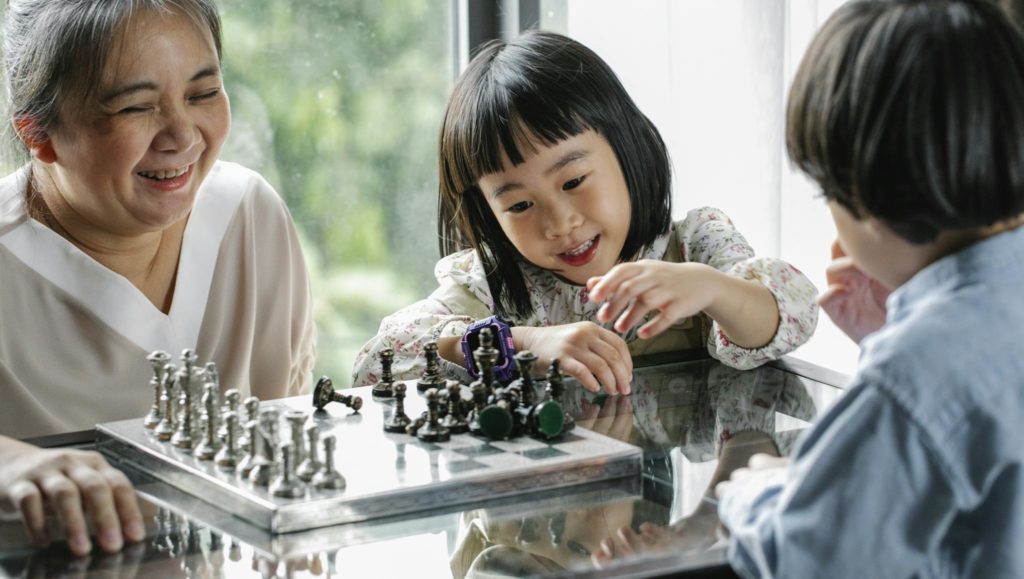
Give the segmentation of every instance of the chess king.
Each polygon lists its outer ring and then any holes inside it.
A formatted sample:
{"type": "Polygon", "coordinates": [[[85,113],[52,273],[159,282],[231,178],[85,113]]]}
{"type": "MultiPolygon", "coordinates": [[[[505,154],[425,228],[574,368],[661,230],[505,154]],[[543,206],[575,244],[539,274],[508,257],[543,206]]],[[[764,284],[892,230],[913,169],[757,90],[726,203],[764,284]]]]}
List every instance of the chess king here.
{"type": "MultiPolygon", "coordinates": [[[[315,349],[308,278],[295,227],[280,196],[260,175],[239,165],[217,160],[230,127],[230,110],[221,72],[221,23],[213,0],[8,0],[4,14],[4,66],[8,119],[18,157],[5,160],[20,168],[0,181],[0,420],[0,506],[19,511],[31,540],[40,545],[49,541],[44,512],[56,511],[73,554],[84,555],[93,549],[90,526],[102,551],[114,551],[144,536],[133,487],[95,452],[41,450],[16,439],[93,428],[96,423],[143,416],[153,403],[150,352],[194,348],[199,359],[216,362],[220,387],[266,400],[308,391],[315,349]]],[[[177,442],[190,444],[183,431],[177,442]]]]}

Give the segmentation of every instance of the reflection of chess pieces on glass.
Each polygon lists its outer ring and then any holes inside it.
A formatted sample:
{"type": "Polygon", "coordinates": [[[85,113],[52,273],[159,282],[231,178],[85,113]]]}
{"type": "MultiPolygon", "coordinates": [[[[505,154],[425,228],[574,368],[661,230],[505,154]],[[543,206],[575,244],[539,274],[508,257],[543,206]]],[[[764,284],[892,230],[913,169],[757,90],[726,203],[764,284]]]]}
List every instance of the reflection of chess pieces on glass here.
{"type": "Polygon", "coordinates": [[[549,399],[559,403],[563,408],[563,421],[562,432],[568,431],[574,428],[575,422],[573,418],[569,413],[564,411],[564,406],[562,400],[565,391],[564,378],[560,371],[560,363],[558,359],[552,360],[547,375],[547,380],[546,393],[549,399]]]}
{"type": "Polygon", "coordinates": [[[439,390],[445,388],[445,380],[441,375],[437,345],[436,341],[431,341],[426,344],[424,348],[424,355],[426,359],[426,364],[420,378],[417,382],[417,392],[424,393],[431,389],[435,389],[439,390]]]}
{"type": "Polygon", "coordinates": [[[223,445],[217,435],[220,404],[218,398],[217,386],[211,382],[207,382],[204,386],[203,404],[204,408],[203,421],[205,435],[201,443],[195,448],[195,456],[200,460],[212,460],[223,445]]]}
{"type": "Polygon", "coordinates": [[[326,405],[332,402],[338,402],[350,408],[355,412],[359,411],[362,405],[362,399],[358,396],[342,394],[334,389],[332,380],[326,376],[322,376],[315,386],[313,394],[313,406],[318,410],[323,410],[326,405]]]}
{"type": "Polygon", "coordinates": [[[306,452],[305,449],[305,438],[304,427],[307,420],[307,414],[298,410],[288,410],[285,414],[285,418],[289,425],[293,459],[296,466],[305,459],[306,452]]]}
{"type": "Polygon", "coordinates": [[[324,490],[341,490],[345,488],[346,482],[343,476],[335,469],[335,450],[336,440],[334,436],[330,434],[322,437],[322,443],[324,451],[324,458],[321,469],[312,479],[312,483],[317,489],[324,490]]]}
{"type": "Polygon", "coordinates": [[[164,385],[161,390],[161,402],[163,409],[161,422],[155,427],[154,432],[160,440],[165,442],[170,440],[176,429],[176,417],[175,412],[177,400],[174,390],[176,371],[176,367],[172,364],[167,364],[163,378],[164,385]]]}
{"type": "Polygon", "coordinates": [[[394,411],[390,417],[384,422],[384,430],[387,432],[400,433],[405,432],[406,427],[412,422],[405,412],[404,400],[406,395],[406,385],[401,382],[395,384],[393,389],[396,402],[394,411]]]}
{"type": "Polygon", "coordinates": [[[392,366],[394,358],[394,350],[390,348],[380,351],[380,358],[382,370],[380,380],[372,387],[372,395],[376,397],[388,398],[393,396],[393,391],[394,381],[392,373],[392,366]]]}
{"type": "Polygon", "coordinates": [[[154,429],[161,421],[163,416],[163,412],[161,404],[161,399],[164,383],[164,375],[167,364],[170,360],[170,355],[166,352],[159,350],[155,350],[147,358],[152,367],[153,372],[153,376],[150,381],[150,385],[153,389],[154,393],[154,402],[149,412],[144,419],[144,427],[148,429],[154,429]]]}
{"type": "Polygon", "coordinates": [[[215,457],[215,463],[221,468],[225,470],[233,470],[239,462],[239,455],[238,444],[236,434],[238,431],[238,417],[236,412],[232,411],[227,411],[224,416],[225,430],[225,444],[217,453],[215,457]]]}
{"type": "Polygon", "coordinates": [[[457,381],[453,380],[449,380],[447,384],[447,413],[441,421],[441,424],[453,434],[461,434],[469,431],[469,427],[465,415],[465,405],[461,396],[461,384],[457,381]]]}
{"type": "Polygon", "coordinates": [[[427,421],[417,430],[416,435],[420,440],[427,442],[433,442],[446,441],[450,439],[450,433],[447,427],[441,424],[438,417],[438,407],[440,403],[440,396],[438,390],[433,388],[425,392],[427,404],[427,421]]]}
{"type": "Polygon", "coordinates": [[[321,466],[319,458],[319,435],[320,431],[317,425],[312,423],[305,426],[305,433],[308,444],[308,451],[305,458],[299,465],[297,471],[297,477],[305,482],[310,482],[321,466]]]}
{"type": "Polygon", "coordinates": [[[269,492],[275,496],[287,498],[298,498],[303,496],[305,492],[304,485],[298,478],[295,472],[294,449],[292,442],[288,441],[283,441],[279,447],[279,453],[282,459],[282,467],[279,473],[271,483],[269,487],[269,492]]]}

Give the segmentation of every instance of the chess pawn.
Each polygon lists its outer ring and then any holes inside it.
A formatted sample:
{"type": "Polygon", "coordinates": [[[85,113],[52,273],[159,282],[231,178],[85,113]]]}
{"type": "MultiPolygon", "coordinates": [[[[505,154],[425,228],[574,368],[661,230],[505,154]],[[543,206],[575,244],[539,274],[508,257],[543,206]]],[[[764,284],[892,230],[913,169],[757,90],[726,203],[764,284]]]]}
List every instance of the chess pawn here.
{"type": "Polygon", "coordinates": [[[380,356],[382,370],[380,379],[374,386],[372,390],[372,395],[376,397],[389,398],[393,396],[393,390],[394,382],[392,372],[392,367],[394,356],[394,349],[388,348],[381,351],[380,356]]]}
{"type": "Polygon", "coordinates": [[[237,444],[236,434],[238,431],[238,416],[236,412],[232,411],[228,411],[224,414],[225,432],[225,444],[216,454],[214,459],[217,466],[225,470],[232,470],[239,464],[239,455],[237,444]]]}
{"type": "Polygon", "coordinates": [[[217,386],[211,382],[207,382],[204,386],[203,404],[204,408],[203,421],[205,428],[205,435],[203,440],[195,450],[196,457],[200,460],[212,460],[222,445],[220,440],[217,436],[219,403],[217,390],[217,386]]]}
{"type": "Polygon", "coordinates": [[[302,480],[309,483],[321,466],[318,456],[319,436],[320,431],[317,425],[311,423],[305,427],[305,432],[308,444],[308,450],[306,458],[300,464],[297,470],[297,476],[302,480]]]}
{"type": "Polygon", "coordinates": [[[268,486],[279,472],[280,466],[277,461],[278,428],[279,412],[276,408],[262,408],[259,414],[259,423],[257,429],[257,438],[259,442],[252,469],[249,474],[249,481],[258,486],[268,486]]]}
{"type": "Polygon", "coordinates": [[[318,410],[323,410],[326,405],[332,402],[338,402],[350,408],[357,413],[360,409],[362,405],[362,400],[359,396],[347,395],[335,391],[332,380],[326,376],[322,376],[315,386],[313,394],[313,405],[318,410]]]}
{"type": "Polygon", "coordinates": [[[237,471],[241,477],[248,478],[255,464],[255,458],[259,452],[258,449],[261,442],[258,431],[258,422],[256,419],[248,420],[245,426],[245,431],[247,435],[247,444],[242,447],[246,449],[246,453],[236,466],[237,471]]]}
{"type": "Polygon", "coordinates": [[[144,419],[144,427],[148,429],[154,429],[161,421],[163,416],[161,402],[162,391],[164,382],[163,376],[167,365],[170,359],[170,355],[165,352],[160,350],[156,350],[146,357],[153,369],[153,376],[149,382],[154,391],[154,402],[149,412],[144,419]]]}
{"type": "Polygon", "coordinates": [[[280,444],[279,449],[279,453],[282,458],[282,469],[278,475],[269,486],[269,492],[275,496],[289,498],[298,498],[304,496],[304,484],[295,476],[294,448],[292,442],[286,441],[280,444]]]}
{"type": "Polygon", "coordinates": [[[343,476],[335,468],[335,448],[336,440],[333,434],[322,437],[322,443],[324,450],[324,460],[320,471],[315,474],[312,479],[312,483],[317,489],[326,490],[341,490],[345,488],[346,482],[343,476]]]}
{"type": "Polygon", "coordinates": [[[176,368],[174,364],[166,364],[163,380],[164,383],[161,394],[161,403],[163,407],[163,416],[161,421],[154,430],[159,440],[166,442],[171,439],[176,429],[176,418],[175,411],[177,399],[175,395],[174,388],[176,372],[176,368]]]}
{"type": "Polygon", "coordinates": [[[193,421],[193,411],[191,389],[182,381],[182,376],[179,370],[179,384],[182,391],[179,401],[180,405],[180,418],[178,422],[177,429],[171,440],[172,445],[183,450],[191,450],[194,445],[192,419],[193,421]]]}
{"type": "Polygon", "coordinates": [[[305,459],[305,445],[303,428],[307,419],[307,414],[298,410],[290,410],[285,413],[285,418],[290,427],[290,435],[292,446],[293,461],[297,465],[305,459]]]}
{"type": "Polygon", "coordinates": [[[416,435],[420,440],[427,442],[442,442],[450,439],[450,433],[447,427],[439,423],[438,410],[440,396],[437,389],[430,389],[425,394],[427,402],[427,418],[426,423],[419,428],[416,435]]]}
{"type": "Polygon", "coordinates": [[[532,373],[533,367],[537,360],[537,356],[528,350],[523,350],[515,354],[515,360],[520,377],[511,384],[512,387],[517,387],[520,391],[520,400],[521,404],[528,407],[533,405],[536,396],[532,373]]]}
{"type": "Polygon", "coordinates": [[[437,344],[434,340],[426,344],[424,348],[424,355],[426,359],[426,365],[420,379],[417,383],[417,392],[424,393],[431,389],[439,390],[445,388],[445,380],[441,375],[437,348],[437,344]]]}
{"type": "MultiPolygon", "coordinates": [[[[242,405],[245,412],[244,422],[247,424],[250,421],[258,419],[260,404],[260,399],[254,396],[251,396],[246,398],[242,405]]],[[[242,438],[240,440],[240,446],[244,448],[248,447],[249,443],[248,433],[246,428],[243,432],[242,438]]]]}
{"type": "Polygon", "coordinates": [[[384,424],[384,430],[387,432],[398,433],[402,433],[406,431],[406,427],[410,424],[411,420],[405,413],[404,401],[406,394],[406,385],[401,382],[394,385],[394,396],[396,400],[395,408],[392,415],[384,424]]]}
{"type": "MultiPolygon", "coordinates": [[[[222,412],[223,416],[228,412],[235,412],[236,416],[239,410],[240,400],[240,393],[238,389],[233,388],[226,391],[224,395],[224,406],[222,412]]],[[[221,427],[218,431],[219,438],[226,440],[227,434],[226,422],[222,421],[221,427]]],[[[240,432],[236,431],[235,435],[236,439],[240,437],[240,432]]],[[[236,426],[239,424],[236,420],[236,426]]]]}
{"type": "MultiPolygon", "coordinates": [[[[564,407],[562,404],[562,398],[565,392],[564,379],[560,371],[560,363],[557,358],[552,361],[547,374],[547,385],[545,389],[548,398],[557,402],[564,407]]],[[[562,431],[565,432],[574,428],[575,424],[574,418],[567,412],[563,412],[563,424],[562,431]]]]}
{"type": "Polygon", "coordinates": [[[450,380],[447,387],[447,412],[441,424],[453,434],[461,434],[469,431],[469,426],[464,415],[464,405],[461,395],[461,385],[458,381],[450,380]]]}

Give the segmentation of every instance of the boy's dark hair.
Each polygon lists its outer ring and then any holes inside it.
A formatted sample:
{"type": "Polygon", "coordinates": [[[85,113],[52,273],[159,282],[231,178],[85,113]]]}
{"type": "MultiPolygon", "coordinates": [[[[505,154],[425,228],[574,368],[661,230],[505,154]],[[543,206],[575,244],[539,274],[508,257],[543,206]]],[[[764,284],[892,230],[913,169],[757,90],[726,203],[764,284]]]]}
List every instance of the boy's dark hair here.
{"type": "Polygon", "coordinates": [[[530,31],[511,41],[492,41],[481,48],[458,81],[448,102],[440,134],[438,228],[441,256],[466,248],[476,249],[482,261],[497,313],[508,318],[528,316],[532,307],[519,263],[525,260],[506,237],[477,185],[479,177],[502,170],[502,152],[517,166],[525,159],[519,146],[532,140],[550,145],[592,129],[607,139],[622,169],[631,200],[631,222],[619,260],[629,260],[669,228],[671,221],[671,199],[670,164],[665,144],[653,124],[638,109],[608,65],[591,50],[570,38],[550,32],[530,31]]]}
{"type": "Polygon", "coordinates": [[[866,0],[842,5],[818,32],[801,64],[790,91],[787,114],[787,147],[791,161],[818,183],[827,199],[838,203],[858,218],[874,216],[912,244],[932,241],[941,231],[984,227],[1020,214],[1024,205],[1024,39],[996,4],[982,0],[866,0]]]}

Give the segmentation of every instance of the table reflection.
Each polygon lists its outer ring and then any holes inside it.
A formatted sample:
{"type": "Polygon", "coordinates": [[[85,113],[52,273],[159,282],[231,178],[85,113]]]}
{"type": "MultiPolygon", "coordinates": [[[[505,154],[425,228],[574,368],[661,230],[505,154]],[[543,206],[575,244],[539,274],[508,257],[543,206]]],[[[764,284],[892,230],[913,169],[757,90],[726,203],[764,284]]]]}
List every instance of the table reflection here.
{"type": "Polygon", "coordinates": [[[742,373],[710,360],[637,368],[631,396],[593,395],[569,383],[564,406],[581,426],[644,448],[643,480],[624,480],[511,497],[460,510],[434,511],[279,535],[270,534],[208,504],[138,473],[132,475],[146,508],[147,538],[143,543],[127,545],[121,553],[74,559],[60,541],[43,550],[29,548],[18,524],[0,525],[0,573],[16,577],[80,576],[291,577],[380,576],[413,573],[418,577],[514,577],[586,574],[615,575],[640,565],[657,569],[660,558],[668,560],[664,568],[679,569],[724,563],[724,542],[713,495],[714,486],[756,453],[788,455],[801,431],[842,393],[839,389],[773,366],[742,373]]]}

